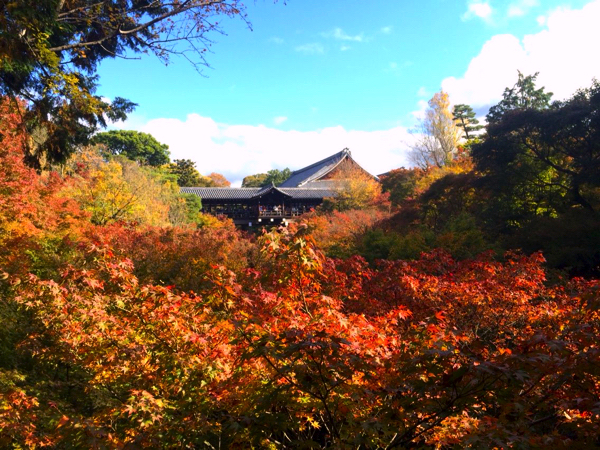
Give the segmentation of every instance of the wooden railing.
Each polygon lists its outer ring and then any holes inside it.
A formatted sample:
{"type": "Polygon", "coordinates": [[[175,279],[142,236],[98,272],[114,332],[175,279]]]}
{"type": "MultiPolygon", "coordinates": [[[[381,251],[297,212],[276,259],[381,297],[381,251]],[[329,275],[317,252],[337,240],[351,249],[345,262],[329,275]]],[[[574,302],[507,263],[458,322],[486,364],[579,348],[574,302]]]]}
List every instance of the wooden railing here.
{"type": "Polygon", "coordinates": [[[306,212],[302,210],[290,209],[286,208],[282,210],[267,210],[259,211],[259,217],[296,217],[306,212]]]}
{"type": "Polygon", "coordinates": [[[268,210],[266,209],[258,211],[258,217],[256,210],[218,211],[214,211],[210,213],[218,217],[228,217],[234,219],[246,219],[250,220],[257,217],[260,218],[288,218],[297,217],[309,211],[308,209],[286,208],[276,210],[268,210]]]}

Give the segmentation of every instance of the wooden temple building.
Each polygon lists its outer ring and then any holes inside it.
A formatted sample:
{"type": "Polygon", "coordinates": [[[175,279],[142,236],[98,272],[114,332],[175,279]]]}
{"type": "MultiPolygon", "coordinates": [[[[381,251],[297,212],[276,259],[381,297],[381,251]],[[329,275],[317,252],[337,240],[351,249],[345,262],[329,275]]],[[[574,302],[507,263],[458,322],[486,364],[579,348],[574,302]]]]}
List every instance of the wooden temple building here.
{"type": "Polygon", "coordinates": [[[364,171],[352,158],[349,150],[345,149],[335,154],[301,169],[293,172],[291,176],[279,186],[270,186],[254,188],[204,187],[182,187],[180,192],[198,195],[202,201],[202,211],[219,217],[227,217],[233,220],[235,224],[246,227],[285,224],[291,221],[321,204],[324,198],[330,198],[335,197],[339,186],[341,168],[349,165],[364,171]]]}

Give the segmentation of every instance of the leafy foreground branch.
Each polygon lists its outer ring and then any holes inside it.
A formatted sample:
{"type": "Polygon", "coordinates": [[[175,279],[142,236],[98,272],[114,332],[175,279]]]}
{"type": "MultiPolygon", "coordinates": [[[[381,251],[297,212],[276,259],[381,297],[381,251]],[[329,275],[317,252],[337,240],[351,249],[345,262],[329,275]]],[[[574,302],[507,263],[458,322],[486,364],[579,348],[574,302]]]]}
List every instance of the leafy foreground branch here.
{"type": "Polygon", "coordinates": [[[246,20],[243,4],[238,0],[21,0],[0,2],[0,95],[26,102],[23,124],[32,137],[28,144],[27,162],[33,167],[40,169],[55,163],[62,163],[80,146],[86,144],[97,129],[106,127],[109,121],[124,120],[136,105],[128,100],[118,97],[108,101],[96,93],[98,81],[97,68],[103,60],[109,58],[137,59],[143,54],[153,54],[166,64],[172,56],[182,56],[198,70],[207,65],[205,55],[211,43],[211,34],[220,31],[219,21],[223,17],[239,17],[246,20]]]}
{"type": "Polygon", "coordinates": [[[116,258],[108,247],[92,247],[80,267],[66,267],[59,281],[43,280],[33,276],[20,279],[3,272],[1,314],[11,314],[17,327],[11,362],[1,364],[0,446],[193,448],[320,448],[328,445],[336,448],[493,447],[559,447],[575,443],[582,447],[598,445],[597,426],[600,412],[599,283],[577,280],[550,287],[545,284],[542,256],[509,255],[505,264],[484,260],[457,262],[439,252],[411,263],[387,261],[372,269],[359,257],[343,261],[326,259],[303,227],[263,235],[255,267],[236,274],[218,265],[208,270],[200,292],[178,293],[167,287],[140,284],[129,261],[116,258]]]}

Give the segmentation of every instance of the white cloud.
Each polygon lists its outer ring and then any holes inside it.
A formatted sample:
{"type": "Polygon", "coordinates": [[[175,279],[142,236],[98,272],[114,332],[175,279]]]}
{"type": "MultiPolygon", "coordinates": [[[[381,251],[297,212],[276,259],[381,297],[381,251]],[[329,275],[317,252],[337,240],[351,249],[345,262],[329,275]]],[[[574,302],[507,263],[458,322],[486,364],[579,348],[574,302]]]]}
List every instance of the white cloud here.
{"type": "Polygon", "coordinates": [[[462,20],[468,20],[473,18],[478,17],[482,19],[487,22],[491,21],[493,10],[489,3],[485,1],[476,0],[474,1],[470,1],[468,5],[468,10],[462,16],[462,20]]]}
{"type": "Polygon", "coordinates": [[[340,126],[305,132],[295,131],[284,131],[262,125],[257,126],[220,124],[211,119],[190,113],[184,121],[165,118],[150,120],[140,125],[133,114],[132,120],[120,125],[128,129],[135,129],[131,125],[135,123],[138,131],[151,133],[158,141],[168,144],[172,159],[190,159],[196,162],[196,166],[201,173],[205,174],[215,172],[221,173],[235,185],[240,185],[244,176],[264,172],[274,168],[282,169],[288,167],[293,170],[303,167],[333,154],[347,147],[351,149],[354,158],[371,173],[377,174],[409,164],[406,157],[407,142],[411,142],[412,136],[402,127],[376,131],[347,130],[340,126]]]}
{"type": "Polygon", "coordinates": [[[418,89],[417,94],[417,96],[422,98],[426,98],[429,99],[432,95],[431,93],[426,87],[422,86],[418,89]]]}
{"type": "Polygon", "coordinates": [[[507,15],[510,17],[518,17],[526,15],[531,9],[539,5],[539,0],[519,0],[513,2],[509,5],[507,15]]]}
{"type": "Polygon", "coordinates": [[[356,35],[350,35],[345,32],[340,28],[334,28],[331,32],[322,33],[322,36],[329,38],[333,38],[333,39],[345,41],[364,42],[366,40],[363,33],[356,35]]]}
{"type": "Polygon", "coordinates": [[[295,51],[306,54],[322,54],[326,51],[323,45],[319,43],[306,43],[308,44],[303,44],[295,47],[295,51]]]}
{"type": "Polygon", "coordinates": [[[381,33],[386,34],[391,34],[393,30],[393,27],[391,26],[385,26],[380,29],[381,33]]]}
{"type": "Polygon", "coordinates": [[[562,8],[549,13],[545,22],[545,29],[538,33],[526,36],[521,40],[512,35],[496,35],[486,42],[477,56],[472,59],[464,75],[460,78],[450,77],[442,81],[442,88],[449,93],[453,103],[466,103],[476,107],[488,106],[496,103],[501,99],[504,88],[512,86],[516,82],[518,70],[527,75],[539,72],[537,83],[555,94],[553,98],[562,99],[569,97],[579,88],[589,86],[593,77],[600,77],[600,59],[593,56],[593,42],[600,43],[600,29],[597,25],[600,20],[600,0],[596,0],[577,10],[562,8]]]}
{"type": "Polygon", "coordinates": [[[278,45],[280,45],[284,44],[285,40],[279,37],[275,36],[269,39],[269,41],[278,45]]]}
{"type": "Polygon", "coordinates": [[[273,121],[276,125],[279,125],[283,123],[288,120],[288,117],[284,116],[278,116],[274,118],[273,121]]]}
{"type": "Polygon", "coordinates": [[[340,47],[340,51],[347,51],[351,49],[351,47],[346,45],[341,45],[340,47]]]}
{"type": "Polygon", "coordinates": [[[428,101],[426,100],[419,100],[417,103],[418,107],[419,108],[411,113],[413,117],[417,120],[421,120],[425,118],[425,112],[429,106],[428,101]]]}

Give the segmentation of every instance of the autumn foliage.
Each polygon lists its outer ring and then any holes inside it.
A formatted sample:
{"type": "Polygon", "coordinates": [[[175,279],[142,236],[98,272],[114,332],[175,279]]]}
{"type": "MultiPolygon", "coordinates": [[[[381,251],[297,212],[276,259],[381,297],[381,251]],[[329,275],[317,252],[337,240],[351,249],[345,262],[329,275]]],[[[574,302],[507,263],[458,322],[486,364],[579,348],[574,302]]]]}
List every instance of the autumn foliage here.
{"type": "Polygon", "coordinates": [[[418,262],[382,262],[380,267],[370,269],[362,259],[328,260],[314,246],[304,227],[297,230],[282,230],[263,236],[257,268],[235,273],[216,265],[203,274],[209,282],[200,293],[173,293],[172,288],[140,284],[129,261],[116,258],[108,248],[89,248],[94,260],[84,268],[66,267],[57,282],[31,276],[21,280],[5,275],[12,291],[19,292],[11,301],[31,319],[18,352],[36,360],[36,373],[21,388],[16,380],[6,394],[1,419],[4,441],[92,447],[138,445],[143,447],[218,446],[348,446],[387,447],[467,445],[476,446],[560,446],[572,441],[594,445],[597,441],[599,353],[598,282],[577,280],[554,286],[546,286],[541,256],[511,256],[505,265],[484,260],[460,263],[441,253],[428,255],[418,262]]]}
{"type": "MultiPolygon", "coordinates": [[[[0,203],[0,448],[325,448],[589,448],[599,445],[600,399],[600,283],[596,280],[547,276],[542,254],[507,253],[501,261],[486,253],[459,261],[440,249],[423,254],[413,261],[383,260],[372,263],[352,254],[351,237],[380,219],[381,209],[336,212],[329,218],[316,214],[306,223],[265,232],[255,239],[244,235],[227,222],[152,224],[132,215],[100,224],[82,194],[99,188],[99,171],[110,169],[111,186],[122,186],[117,166],[81,166],[71,174],[37,173],[23,166],[22,137],[2,127],[0,203]],[[333,254],[335,245],[345,260],[325,256],[320,244],[333,254]]],[[[430,183],[450,197],[457,194],[435,180],[430,183]]],[[[4,124],[19,117],[4,109],[4,124]]],[[[447,210],[431,200],[440,215],[447,210]]]]}

